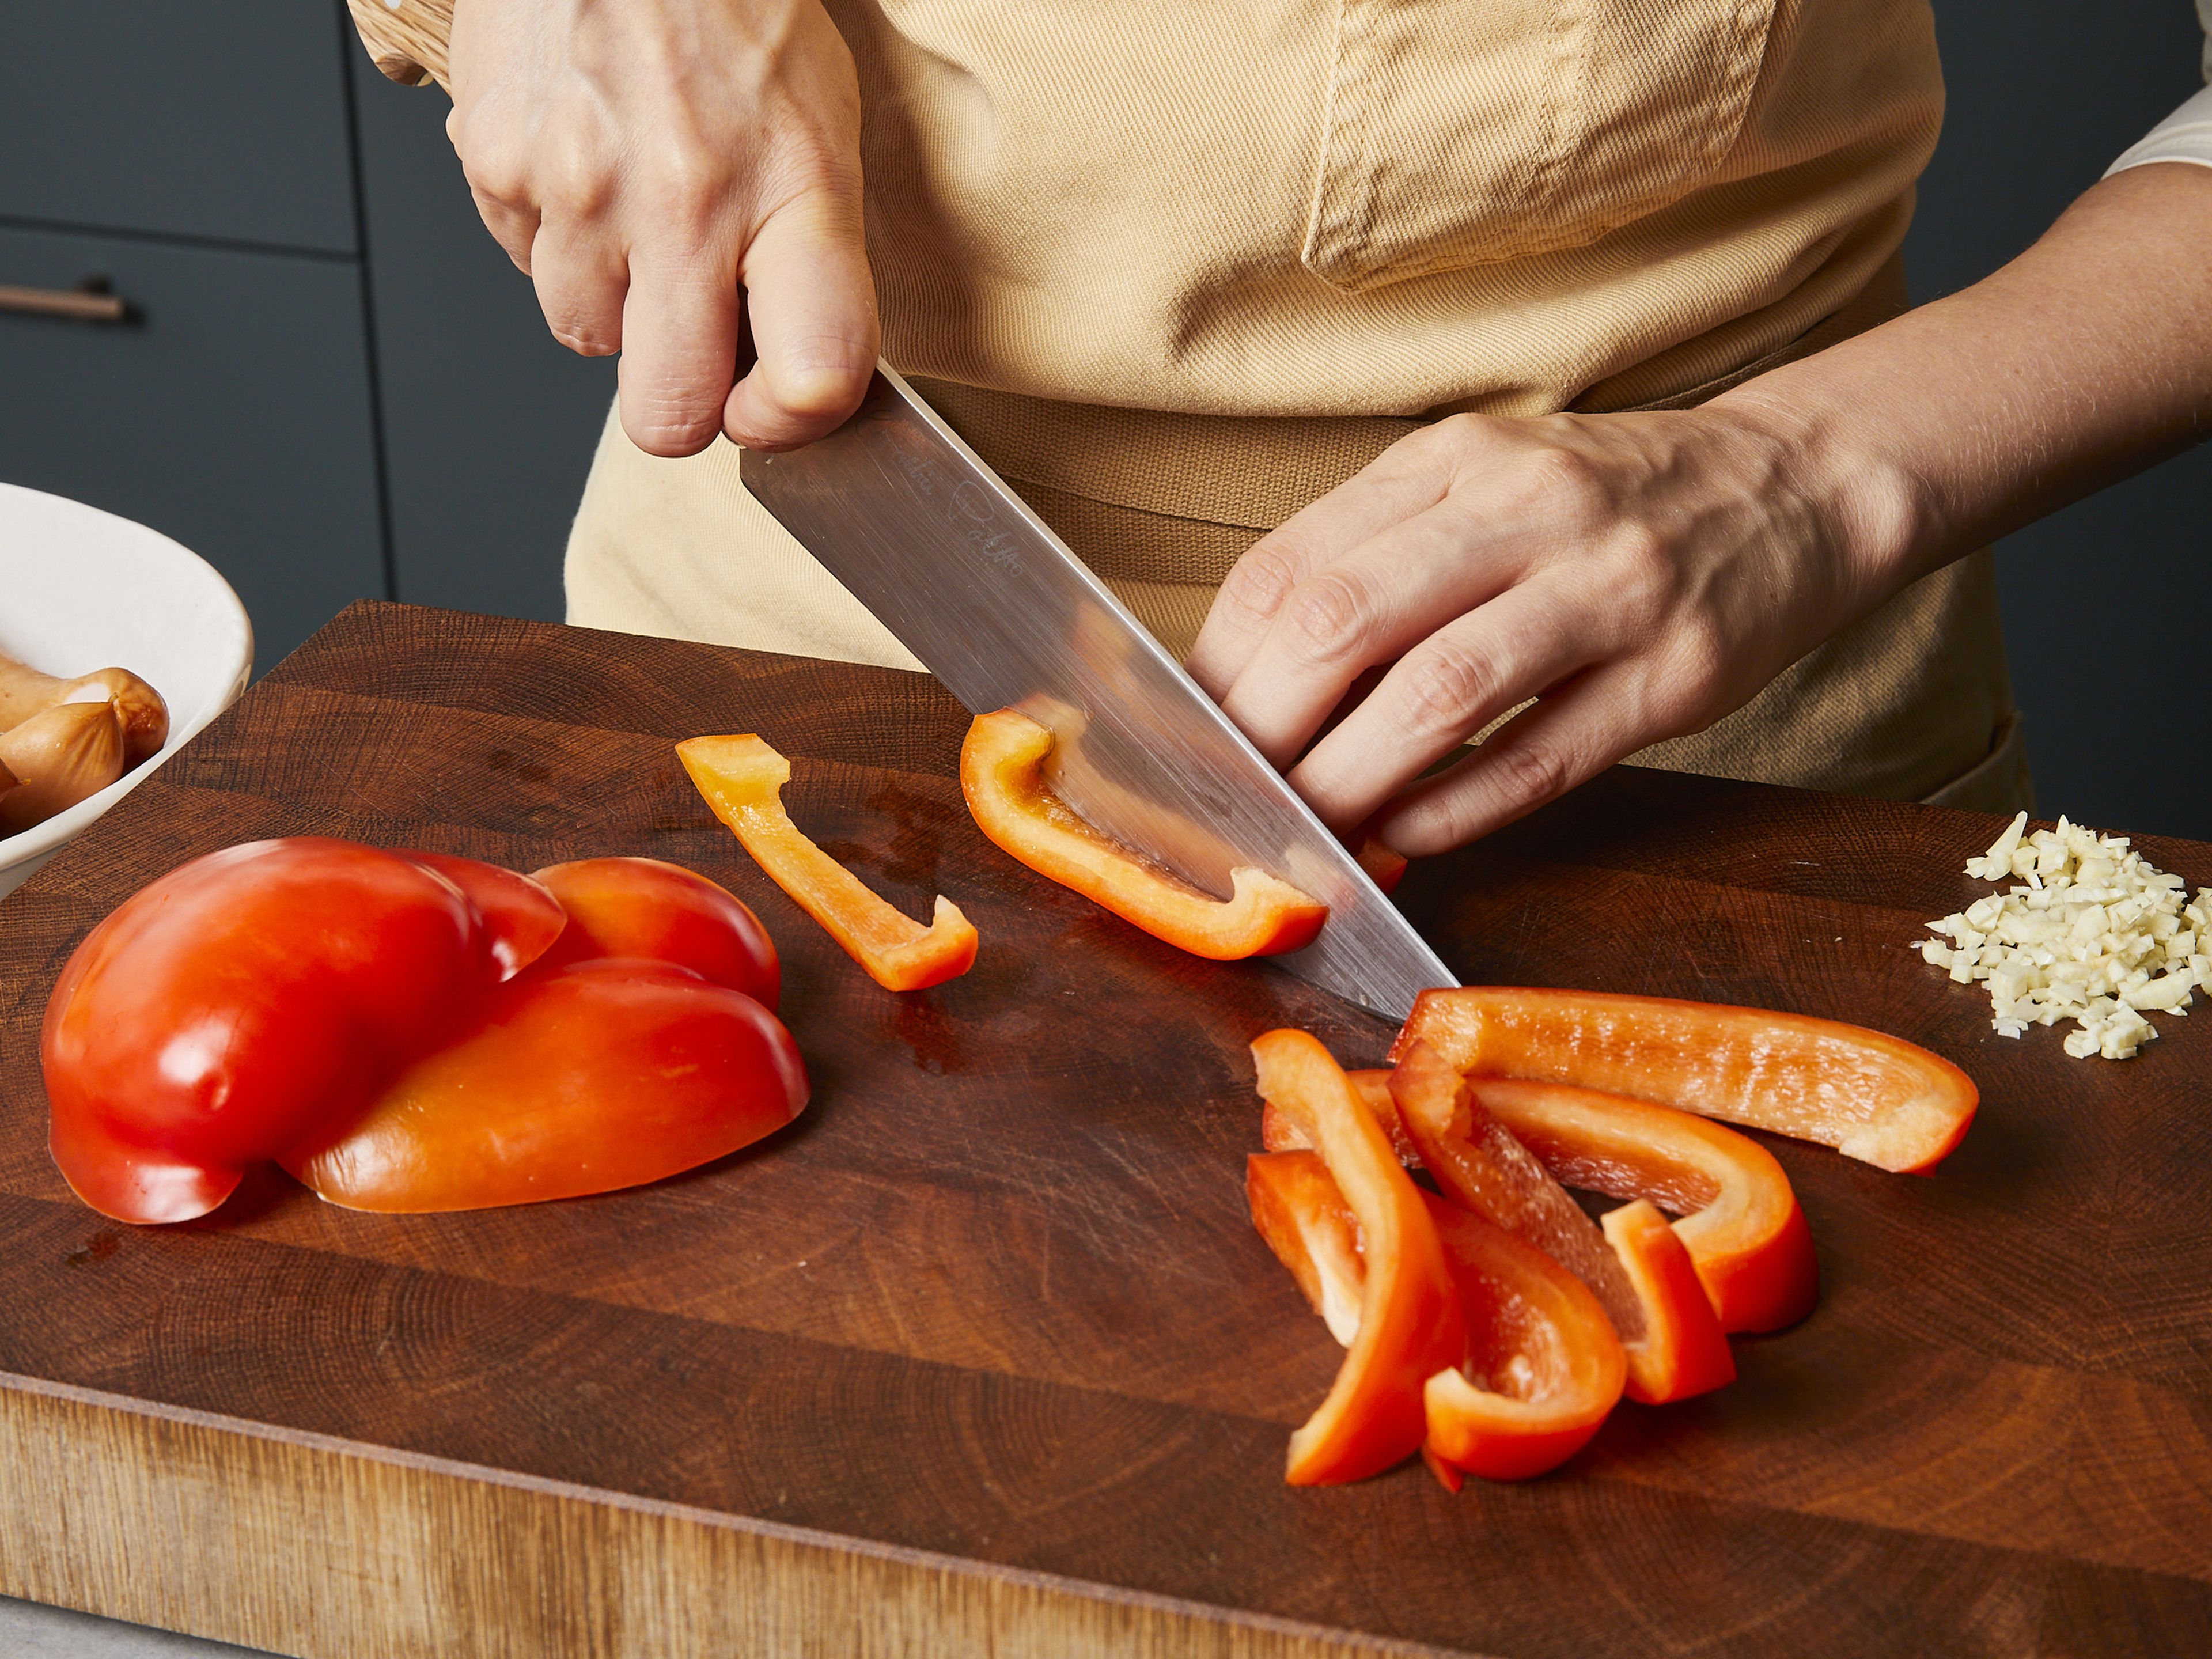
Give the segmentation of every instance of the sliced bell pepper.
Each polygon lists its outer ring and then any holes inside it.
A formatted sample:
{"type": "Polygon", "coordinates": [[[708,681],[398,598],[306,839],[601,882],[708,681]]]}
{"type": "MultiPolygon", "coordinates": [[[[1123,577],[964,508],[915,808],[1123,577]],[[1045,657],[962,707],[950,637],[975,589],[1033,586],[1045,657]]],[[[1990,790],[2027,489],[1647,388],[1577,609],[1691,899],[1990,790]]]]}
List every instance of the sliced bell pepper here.
{"type": "Polygon", "coordinates": [[[1051,729],[1011,708],[978,716],[963,744],[961,784],[971,813],[986,836],[1022,864],[1090,899],[1163,941],[1204,958],[1230,960],[1295,951],[1311,942],[1327,919],[1328,908],[1264,871],[1243,866],[1231,872],[1232,896],[1224,902],[1191,886],[1090,825],[1051,792],[1040,770],[1056,741],[1051,729]]]}
{"type": "Polygon", "coordinates": [[[1957,1146],[1978,1104],[1976,1086],[1957,1066],[1903,1040],[1863,1028],[1790,1013],[1633,995],[1527,988],[1470,988],[1422,993],[1400,1036],[1399,1048],[1427,1041],[1463,1073],[1565,1084],[1642,1099],[1826,1145],[1887,1170],[1925,1173],[1957,1146]]]}
{"type": "Polygon", "coordinates": [[[1612,1231],[1601,1230],[1526,1147],[1483,1108],[1469,1080],[1462,1079],[1426,1042],[1412,1043],[1389,1080],[1406,1132],[1422,1155],[1423,1163],[1449,1196],[1548,1255],[1591,1290],[1612,1322],[1626,1348],[1632,1396],[1652,1404],[1682,1399],[1734,1378],[1732,1359],[1723,1376],[1707,1361],[1715,1344],[1726,1357],[1726,1341],[1716,1312],[1683,1251],[1680,1274],[1662,1248],[1638,1232],[1631,1236],[1645,1257],[1630,1261],[1612,1231]]]}
{"type": "Polygon", "coordinates": [[[512,978],[544,954],[564,933],[569,920],[562,904],[540,880],[489,863],[456,855],[409,849],[398,854],[455,883],[475,907],[486,931],[490,951],[502,979],[512,978]]]}
{"type": "Polygon", "coordinates": [[[1356,854],[1357,861],[1386,896],[1394,894],[1408,868],[1409,860],[1370,834],[1364,837],[1356,854]]]}
{"type": "Polygon", "coordinates": [[[70,1187],[92,1207],[119,1220],[148,1224],[186,1219],[211,1211],[238,1185],[246,1165],[273,1157],[320,1121],[358,1109],[407,1058],[462,1028],[488,999],[502,971],[479,909],[454,882],[404,857],[341,840],[299,837],[243,844],[195,860],[148,885],[93,928],[64,968],[47,1006],[41,1041],[52,1155],[70,1187]]]}
{"type": "Polygon", "coordinates": [[[964,974],[974,964],[977,933],[951,900],[938,895],[932,923],[927,928],[893,908],[796,828],[782,805],[780,791],[790,776],[789,762],[755,734],[693,738],[678,745],[677,753],[702,797],[763,870],[883,987],[896,992],[927,988],[964,974]]]}
{"type": "MultiPolygon", "coordinates": [[[[1462,1364],[1438,1370],[1424,1383],[1425,1462],[1455,1492],[1462,1470],[1496,1480],[1526,1479],[1555,1468],[1589,1442],[1621,1395],[1626,1367],[1619,1338],[1588,1289],[1547,1255],[1471,1213],[1425,1192],[1423,1200],[1443,1248],[1467,1326],[1469,1346],[1462,1364]]],[[[1304,1151],[1257,1155],[1248,1160],[1248,1195],[1256,1227],[1341,1342],[1347,1344],[1358,1322],[1364,1275],[1358,1222],[1319,1157],[1304,1151]]]]}
{"type": "Polygon", "coordinates": [[[1648,1312],[1644,1335],[1626,1344],[1628,1370],[1626,1391],[1632,1400],[1659,1405],[1692,1397],[1732,1382],[1737,1376],[1732,1353],[1686,1246],[1656,1206],[1641,1199],[1607,1212],[1602,1222],[1605,1235],[1616,1251],[1648,1312]]]}
{"type": "Polygon", "coordinates": [[[786,1126],[808,1100],[808,1082],[794,1042],[776,1018],[753,999],[666,963],[616,957],[537,968],[501,988],[470,1032],[408,1065],[362,1111],[288,1149],[279,1162],[325,1199],[348,1208],[404,1213],[471,1209],[595,1194],[654,1181],[724,1156],[786,1126]]]}
{"type": "Polygon", "coordinates": [[[1591,1290],[1626,1341],[1642,1337],[1645,1316],[1626,1273],[1597,1225],[1531,1152],[1485,1110],[1464,1080],[1431,1047],[1416,1042],[1404,1054],[1387,1084],[1405,1133],[1445,1195],[1549,1255],[1591,1290]]]}
{"type": "MultiPolygon", "coordinates": [[[[1724,1333],[1775,1331],[1809,1314],[1818,1299],[1818,1264],[1808,1225],[1784,1171],[1770,1152],[1749,1138],[1692,1113],[1569,1086],[1493,1079],[1470,1079],[1475,1098],[1564,1185],[1624,1200],[1647,1199],[1680,1216],[1672,1225],[1685,1243],[1724,1333]]],[[[1389,1070],[1347,1073],[1407,1167],[1421,1166],[1389,1091],[1389,1070]]],[[[1304,1147],[1304,1136],[1271,1103],[1262,1110],[1262,1144],[1271,1152],[1304,1147]]]]}
{"type": "Polygon", "coordinates": [[[750,908],[719,884],[679,865],[641,857],[603,857],[549,866],[534,873],[568,915],[568,927],[545,958],[549,966],[607,957],[643,958],[680,965],[714,984],[744,993],[774,1012],[781,995],[780,961],[772,939],[750,908]]]}
{"type": "Polygon", "coordinates": [[[1748,1137],[1691,1113],[1567,1085],[1492,1079],[1469,1080],[1480,1103],[1565,1185],[1627,1200],[1647,1200],[1680,1217],[1673,1223],[1725,1332],[1772,1331],[1795,1323],[1811,1311],[1818,1298],[1819,1274],[1810,1229],[1785,1173],[1772,1154],[1748,1137]]]}
{"type": "Polygon", "coordinates": [[[1304,1032],[1276,1030],[1252,1044],[1261,1091],[1304,1127],[1358,1222],[1365,1271],[1359,1322],[1334,1386],[1320,1408],[1291,1437],[1285,1478],[1294,1486],[1351,1481],[1379,1473],[1419,1450],[1426,1433],[1422,1386],[1437,1370],[1458,1366],[1467,1352],[1467,1334],[1450,1273],[1427,1207],[1342,1072],[1320,1042],[1304,1032]]]}

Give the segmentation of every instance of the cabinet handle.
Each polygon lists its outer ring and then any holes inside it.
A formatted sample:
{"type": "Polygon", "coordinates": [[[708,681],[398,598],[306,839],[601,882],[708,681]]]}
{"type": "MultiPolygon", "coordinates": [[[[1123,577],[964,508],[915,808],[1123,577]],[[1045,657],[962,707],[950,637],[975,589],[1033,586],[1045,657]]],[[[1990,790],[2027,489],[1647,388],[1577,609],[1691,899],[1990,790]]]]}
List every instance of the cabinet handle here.
{"type": "Polygon", "coordinates": [[[105,283],[94,281],[76,289],[57,289],[0,284],[0,312],[56,317],[91,322],[118,323],[126,320],[131,308],[122,297],[106,290],[105,283]]]}

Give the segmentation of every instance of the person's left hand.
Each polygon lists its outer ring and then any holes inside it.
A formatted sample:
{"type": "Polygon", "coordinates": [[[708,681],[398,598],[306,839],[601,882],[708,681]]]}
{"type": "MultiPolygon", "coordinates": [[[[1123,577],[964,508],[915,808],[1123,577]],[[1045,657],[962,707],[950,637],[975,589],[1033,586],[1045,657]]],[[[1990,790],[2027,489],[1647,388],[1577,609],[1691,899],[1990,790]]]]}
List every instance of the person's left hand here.
{"type": "Polygon", "coordinates": [[[1900,546],[1906,506],[1875,472],[1835,465],[1813,423],[1783,422],[1769,409],[1719,403],[1693,411],[1514,419],[1456,416],[1417,432],[1259,542],[1240,561],[1218,593],[1189,659],[1190,672],[1331,827],[1343,834],[1367,822],[1390,848],[1413,857],[1442,852],[1498,828],[1650,742],[1699,730],[1749,700],[1786,665],[1902,586],[1895,560],[1864,550],[1900,546]],[[1420,775],[1486,726],[1530,699],[1536,700],[1449,770],[1420,775]]]}

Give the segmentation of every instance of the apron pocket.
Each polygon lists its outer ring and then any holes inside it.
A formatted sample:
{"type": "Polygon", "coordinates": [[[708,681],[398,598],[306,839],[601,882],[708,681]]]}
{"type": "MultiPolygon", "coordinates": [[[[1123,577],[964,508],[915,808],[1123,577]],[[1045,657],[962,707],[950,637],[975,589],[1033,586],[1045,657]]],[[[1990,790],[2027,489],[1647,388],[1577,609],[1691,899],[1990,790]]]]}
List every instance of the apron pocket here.
{"type": "Polygon", "coordinates": [[[1758,77],[1775,0],[1340,0],[1334,59],[1302,264],[1332,286],[1354,292],[1419,276],[1585,246],[1613,228],[1678,200],[1713,177],[1736,141],[1758,77]]]}

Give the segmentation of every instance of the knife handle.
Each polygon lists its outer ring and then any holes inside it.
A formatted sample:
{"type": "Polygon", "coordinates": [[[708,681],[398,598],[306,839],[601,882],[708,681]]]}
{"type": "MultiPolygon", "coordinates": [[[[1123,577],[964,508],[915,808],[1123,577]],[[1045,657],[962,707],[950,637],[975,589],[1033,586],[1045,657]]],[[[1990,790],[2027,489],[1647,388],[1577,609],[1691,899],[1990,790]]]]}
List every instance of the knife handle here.
{"type": "Polygon", "coordinates": [[[361,38],[376,66],[386,77],[406,85],[421,86],[434,81],[450,92],[449,44],[454,0],[347,0],[361,38]]]}

